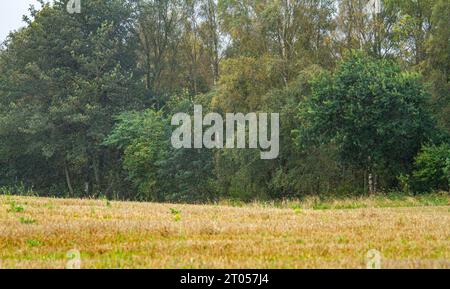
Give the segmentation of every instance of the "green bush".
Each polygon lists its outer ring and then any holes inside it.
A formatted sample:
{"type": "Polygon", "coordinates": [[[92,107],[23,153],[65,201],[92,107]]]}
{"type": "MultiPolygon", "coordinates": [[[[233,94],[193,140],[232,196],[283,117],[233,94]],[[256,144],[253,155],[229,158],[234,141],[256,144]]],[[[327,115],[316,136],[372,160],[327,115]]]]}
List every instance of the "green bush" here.
{"type": "Polygon", "coordinates": [[[114,147],[123,151],[123,165],[128,174],[129,179],[134,183],[139,193],[136,198],[140,200],[159,200],[159,189],[161,181],[158,174],[160,162],[165,159],[167,155],[168,141],[167,121],[160,112],[149,109],[142,112],[129,112],[121,114],[118,118],[118,122],[104,143],[106,145],[114,147]]]}
{"type": "Polygon", "coordinates": [[[428,192],[434,190],[442,190],[447,191],[449,190],[450,176],[450,144],[444,144],[439,146],[425,146],[416,158],[415,163],[415,169],[412,176],[412,185],[415,192],[428,192]]]}

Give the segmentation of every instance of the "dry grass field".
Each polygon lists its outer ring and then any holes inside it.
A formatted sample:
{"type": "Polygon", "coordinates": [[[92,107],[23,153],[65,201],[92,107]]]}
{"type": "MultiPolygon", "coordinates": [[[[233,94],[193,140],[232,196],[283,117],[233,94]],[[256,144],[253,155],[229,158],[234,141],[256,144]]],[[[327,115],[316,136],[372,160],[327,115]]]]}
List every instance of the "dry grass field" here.
{"type": "Polygon", "coordinates": [[[81,252],[81,268],[366,268],[366,253],[373,248],[382,253],[382,268],[450,268],[450,205],[448,196],[436,203],[427,204],[420,200],[412,199],[399,202],[373,199],[323,204],[309,203],[288,204],[277,206],[256,204],[239,207],[226,205],[201,206],[122,202],[109,202],[105,200],[72,200],[26,197],[0,196],[0,265],[4,268],[65,268],[67,263],[67,252],[73,248],[81,252]],[[409,207],[400,207],[404,203],[409,207]]]}

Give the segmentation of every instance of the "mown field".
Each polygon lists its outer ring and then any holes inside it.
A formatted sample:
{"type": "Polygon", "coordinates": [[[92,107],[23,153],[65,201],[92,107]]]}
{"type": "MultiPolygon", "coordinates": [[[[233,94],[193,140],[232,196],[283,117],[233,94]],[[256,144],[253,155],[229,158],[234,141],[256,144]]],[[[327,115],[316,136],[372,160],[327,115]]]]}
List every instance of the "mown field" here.
{"type": "Polygon", "coordinates": [[[427,198],[373,198],[354,200],[319,202],[315,200],[282,204],[256,204],[233,206],[225,204],[202,206],[123,202],[111,202],[104,200],[81,200],[7,196],[0,196],[0,266],[4,268],[65,268],[68,261],[67,252],[76,248],[81,254],[81,268],[366,268],[366,253],[373,248],[382,254],[381,267],[386,268],[450,268],[450,197],[444,194],[427,198]]]}

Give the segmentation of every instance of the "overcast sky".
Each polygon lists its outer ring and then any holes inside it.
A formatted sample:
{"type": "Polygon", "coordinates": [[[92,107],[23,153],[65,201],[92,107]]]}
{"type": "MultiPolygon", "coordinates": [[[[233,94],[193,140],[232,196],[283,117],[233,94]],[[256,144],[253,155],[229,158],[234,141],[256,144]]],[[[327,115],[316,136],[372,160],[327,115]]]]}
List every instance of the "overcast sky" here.
{"type": "Polygon", "coordinates": [[[22,20],[22,15],[29,15],[28,9],[30,4],[34,4],[37,9],[41,5],[35,0],[0,0],[0,43],[5,40],[10,31],[15,30],[19,28],[24,26],[25,24],[22,20]]]}

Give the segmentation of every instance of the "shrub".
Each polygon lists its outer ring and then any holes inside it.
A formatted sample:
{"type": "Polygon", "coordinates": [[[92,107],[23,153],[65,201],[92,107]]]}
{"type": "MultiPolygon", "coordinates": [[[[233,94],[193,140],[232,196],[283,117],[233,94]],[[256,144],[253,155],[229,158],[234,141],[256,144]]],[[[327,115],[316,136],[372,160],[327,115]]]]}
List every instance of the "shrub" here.
{"type": "Polygon", "coordinates": [[[442,190],[449,191],[450,175],[450,144],[444,144],[439,146],[425,146],[416,158],[415,163],[415,169],[412,176],[412,185],[415,192],[428,192],[434,190],[442,190]]]}

